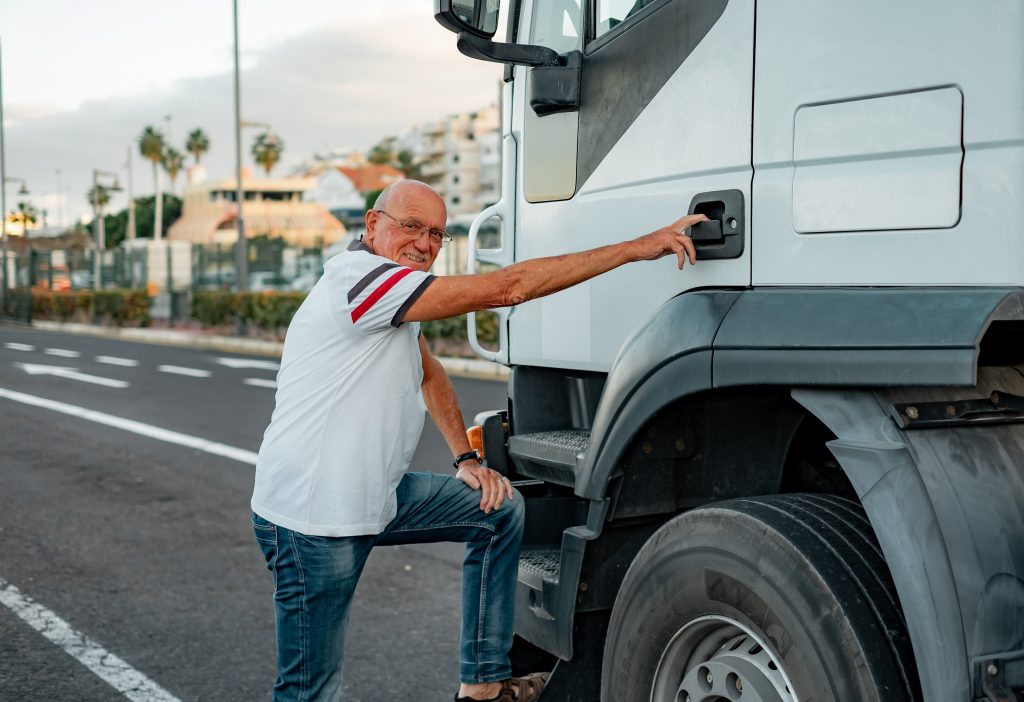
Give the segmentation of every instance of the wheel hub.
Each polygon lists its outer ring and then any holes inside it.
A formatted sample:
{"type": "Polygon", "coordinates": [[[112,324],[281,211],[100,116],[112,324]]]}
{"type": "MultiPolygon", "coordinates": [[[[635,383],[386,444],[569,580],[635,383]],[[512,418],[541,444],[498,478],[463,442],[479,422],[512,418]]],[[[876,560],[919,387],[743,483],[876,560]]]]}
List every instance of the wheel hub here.
{"type": "Polygon", "coordinates": [[[747,627],[726,617],[708,615],[689,622],[675,635],[665,650],[657,668],[651,698],[653,702],[795,702],[796,698],[786,675],[773,653],[758,636],[747,627]]]}

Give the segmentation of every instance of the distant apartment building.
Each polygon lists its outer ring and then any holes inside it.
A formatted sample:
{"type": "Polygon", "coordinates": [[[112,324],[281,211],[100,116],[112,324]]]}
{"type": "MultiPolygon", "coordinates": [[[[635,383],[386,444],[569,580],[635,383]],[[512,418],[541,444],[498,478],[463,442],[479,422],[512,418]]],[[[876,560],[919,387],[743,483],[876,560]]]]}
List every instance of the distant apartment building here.
{"type": "Polygon", "coordinates": [[[476,112],[454,114],[433,122],[415,126],[396,139],[396,149],[408,149],[413,153],[422,179],[436,189],[445,200],[449,217],[472,214],[500,199],[499,109],[493,105],[476,112]]]}
{"type": "MultiPolygon", "coordinates": [[[[242,180],[244,199],[243,214],[246,238],[265,236],[282,239],[287,245],[305,248],[327,247],[341,239],[345,233],[345,226],[319,203],[304,200],[303,195],[317,186],[316,178],[250,178],[243,172],[242,180]]],[[[221,243],[230,244],[237,240],[237,212],[236,179],[230,178],[187,185],[184,191],[182,217],[168,230],[168,239],[206,244],[221,243]]]]}

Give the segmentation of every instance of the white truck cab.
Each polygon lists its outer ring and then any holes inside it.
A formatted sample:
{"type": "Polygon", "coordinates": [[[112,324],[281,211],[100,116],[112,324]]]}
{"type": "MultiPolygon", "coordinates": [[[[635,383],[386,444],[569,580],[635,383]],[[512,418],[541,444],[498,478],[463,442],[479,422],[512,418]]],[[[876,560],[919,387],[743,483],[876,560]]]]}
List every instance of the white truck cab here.
{"type": "Polygon", "coordinates": [[[435,17],[458,35],[458,49],[471,57],[505,63],[502,198],[474,220],[469,239],[493,216],[503,221],[500,247],[470,251],[471,259],[497,264],[587,249],[644,233],[691,211],[713,220],[692,229],[699,263],[680,273],[671,259],[626,266],[573,288],[502,312],[501,347],[481,354],[510,366],[509,406],[483,418],[488,464],[516,479],[529,505],[517,605],[517,661],[555,668],[544,700],[666,701],[701,700],[1017,700],[1024,690],[1024,160],[1024,5],[1018,2],[786,0],[507,0],[507,42],[497,42],[499,0],[435,0],[435,17]]]}

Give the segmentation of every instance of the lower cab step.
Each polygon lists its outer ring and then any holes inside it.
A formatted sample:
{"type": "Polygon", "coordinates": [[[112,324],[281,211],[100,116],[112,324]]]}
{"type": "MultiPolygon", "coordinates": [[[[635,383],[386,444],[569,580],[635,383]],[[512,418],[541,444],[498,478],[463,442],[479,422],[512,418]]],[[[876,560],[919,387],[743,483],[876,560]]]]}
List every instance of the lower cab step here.
{"type": "Polygon", "coordinates": [[[509,454],[519,473],[534,478],[569,487],[574,487],[578,469],[582,466],[585,460],[590,441],[590,432],[583,430],[559,430],[526,434],[516,434],[509,437],[508,444],[509,454]]]}

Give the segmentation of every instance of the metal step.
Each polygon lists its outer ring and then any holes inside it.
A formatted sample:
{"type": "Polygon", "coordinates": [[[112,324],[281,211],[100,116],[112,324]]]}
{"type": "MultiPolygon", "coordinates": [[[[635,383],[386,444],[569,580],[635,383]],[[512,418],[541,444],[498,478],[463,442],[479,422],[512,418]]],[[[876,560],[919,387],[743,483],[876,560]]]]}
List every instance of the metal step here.
{"type": "Polygon", "coordinates": [[[559,573],[561,555],[559,549],[538,549],[534,550],[523,550],[520,555],[519,564],[519,581],[535,589],[540,589],[543,581],[557,582],[559,573]]]}
{"type": "Polygon", "coordinates": [[[570,487],[574,486],[577,471],[585,459],[590,440],[590,432],[583,430],[560,430],[527,434],[517,434],[509,437],[509,452],[518,472],[531,477],[570,487]]]}

